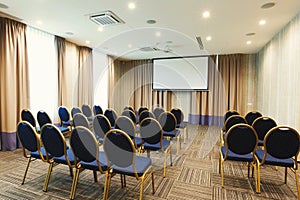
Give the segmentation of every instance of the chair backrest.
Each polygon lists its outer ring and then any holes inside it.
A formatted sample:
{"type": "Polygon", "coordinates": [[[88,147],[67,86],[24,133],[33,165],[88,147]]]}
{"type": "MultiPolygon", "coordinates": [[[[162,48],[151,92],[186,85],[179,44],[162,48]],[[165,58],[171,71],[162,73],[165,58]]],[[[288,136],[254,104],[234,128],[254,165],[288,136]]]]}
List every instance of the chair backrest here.
{"type": "Polygon", "coordinates": [[[99,140],[99,138],[104,138],[105,134],[110,130],[111,130],[111,125],[109,121],[106,116],[105,116],[101,114],[98,115],[97,114],[93,120],[93,126],[94,132],[96,136],[99,140]]]}
{"type": "Polygon", "coordinates": [[[228,118],[234,115],[240,115],[239,112],[238,112],[234,110],[229,110],[225,113],[224,118],[224,124],[228,118]]]}
{"type": "Polygon", "coordinates": [[[91,117],[92,115],[92,111],[90,106],[86,104],[83,104],[82,106],[82,110],[83,114],[87,117],[91,117]]]}
{"type": "Polygon", "coordinates": [[[121,115],[124,116],[128,117],[133,121],[131,122],[136,123],[136,116],[134,112],[128,109],[126,110],[124,110],[121,115]]]}
{"type": "Polygon", "coordinates": [[[237,154],[242,155],[248,154],[255,151],[256,148],[258,143],[258,138],[254,128],[247,124],[238,124],[231,127],[226,134],[225,142],[225,146],[231,151],[237,154]]]}
{"type": "Polygon", "coordinates": [[[103,114],[103,111],[100,105],[94,105],[93,108],[93,112],[95,116],[99,114],[103,114]]]}
{"type": "Polygon", "coordinates": [[[247,122],[243,116],[237,115],[232,115],[234,116],[230,116],[225,122],[224,127],[225,132],[227,131],[234,125],[242,123],[243,124],[247,124],[247,122]]]}
{"type": "Polygon", "coordinates": [[[144,110],[144,111],[140,113],[139,117],[139,121],[140,123],[143,119],[151,117],[149,118],[155,118],[154,114],[148,110],[144,110]]]}
{"type": "Polygon", "coordinates": [[[264,140],[265,135],[269,132],[268,131],[277,126],[277,124],[272,118],[263,116],[258,118],[252,123],[252,127],[254,128],[257,133],[259,141],[260,140],[264,140]]]}
{"type": "Polygon", "coordinates": [[[299,133],[294,129],[286,126],[279,126],[273,128],[269,131],[265,137],[264,142],[264,146],[266,153],[267,153],[276,158],[282,159],[286,159],[290,158],[295,157],[296,161],[299,153],[299,149],[300,141],[299,133]]]}
{"type": "Polygon", "coordinates": [[[58,114],[60,118],[60,119],[62,122],[66,122],[70,120],[70,114],[68,110],[65,106],[60,106],[58,109],[58,114]]]}
{"type": "Polygon", "coordinates": [[[36,121],[33,115],[30,110],[26,109],[23,109],[21,112],[21,118],[23,121],[27,121],[28,122],[34,127],[36,127],[36,121]]]}
{"type": "Polygon", "coordinates": [[[144,142],[146,142],[150,144],[156,144],[162,141],[163,136],[162,132],[162,128],[158,121],[156,119],[152,118],[145,118],[140,124],[140,134],[144,142]]]}
{"type": "Polygon", "coordinates": [[[75,156],[75,157],[79,158],[80,161],[87,162],[92,162],[96,161],[98,165],[99,170],[103,172],[103,170],[100,163],[99,156],[99,145],[97,140],[94,134],[88,129],[84,127],[75,127],[77,128],[73,129],[70,137],[70,145],[75,156]]]}
{"type": "Polygon", "coordinates": [[[178,108],[172,108],[170,112],[175,116],[177,123],[177,125],[181,124],[183,122],[184,118],[184,114],[182,110],[178,108]]]}
{"type": "Polygon", "coordinates": [[[48,114],[44,111],[38,111],[37,116],[37,120],[40,127],[41,129],[45,124],[49,123],[51,124],[52,122],[48,114]]]}
{"type": "MultiPolygon", "coordinates": [[[[139,108],[138,111],[138,116],[140,116],[140,115],[143,111],[150,110],[145,106],[143,106],[139,108]]],[[[140,121],[141,121],[141,120],[140,119],[140,121]]]]}
{"type": "Polygon", "coordinates": [[[132,141],[128,135],[123,131],[118,129],[111,129],[105,136],[103,144],[103,148],[108,162],[111,165],[115,165],[119,167],[123,167],[123,168],[131,166],[136,166],[134,165],[136,154],[136,150],[132,141]]]}
{"type": "Polygon", "coordinates": [[[161,114],[158,120],[162,128],[162,130],[168,132],[177,130],[176,129],[176,127],[177,123],[176,118],[171,112],[167,111],[166,111],[165,112],[161,114]]]}
{"type": "Polygon", "coordinates": [[[104,113],[104,114],[107,118],[112,126],[115,124],[115,120],[117,119],[117,113],[112,109],[106,109],[104,113]]]}
{"type": "Polygon", "coordinates": [[[115,129],[119,129],[123,131],[127,134],[128,134],[131,139],[135,138],[135,136],[136,130],[135,125],[132,121],[131,119],[126,116],[120,116],[116,119],[114,127],[115,129]]]}
{"type": "Polygon", "coordinates": [[[86,128],[89,128],[89,123],[87,117],[82,113],[78,113],[74,115],[73,120],[74,127],[82,126],[86,128]]]}
{"type": "Polygon", "coordinates": [[[22,145],[22,147],[31,152],[34,152],[39,150],[41,145],[40,142],[39,137],[34,128],[29,122],[25,121],[22,121],[18,123],[17,128],[17,135],[22,145]]]}
{"type": "Polygon", "coordinates": [[[159,120],[158,119],[161,113],[165,112],[165,110],[163,108],[159,107],[155,108],[153,111],[153,115],[154,113],[155,119],[159,120]]]}
{"type": "Polygon", "coordinates": [[[66,143],[65,139],[63,135],[60,131],[55,125],[51,124],[46,124],[42,127],[41,131],[41,135],[40,137],[44,147],[47,153],[54,157],[57,157],[66,156],[66,152],[67,146],[66,148],[66,143]]]}
{"type": "Polygon", "coordinates": [[[135,112],[135,111],[133,107],[129,105],[125,106],[123,110],[126,111],[124,110],[129,110],[133,112],[134,114],[135,112]]]}
{"type": "Polygon", "coordinates": [[[262,114],[260,112],[256,111],[252,111],[248,112],[245,116],[245,118],[248,124],[251,125],[252,125],[255,120],[256,119],[262,116],[262,114]]]}
{"type": "Polygon", "coordinates": [[[78,107],[73,107],[71,110],[71,114],[72,118],[73,118],[75,114],[80,113],[82,113],[81,109],[78,107]]]}

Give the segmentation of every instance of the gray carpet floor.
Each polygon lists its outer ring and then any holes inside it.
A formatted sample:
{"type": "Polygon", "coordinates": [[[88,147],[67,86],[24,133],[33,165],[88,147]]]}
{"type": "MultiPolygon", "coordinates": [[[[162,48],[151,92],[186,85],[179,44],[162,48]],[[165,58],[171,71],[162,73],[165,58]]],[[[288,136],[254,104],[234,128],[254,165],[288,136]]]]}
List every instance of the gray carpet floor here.
{"type": "MultiPolygon", "coordinates": [[[[155,172],[155,195],[151,191],[151,184],[149,181],[145,186],[144,199],[155,199],[159,200],[168,199],[176,200],[201,199],[283,199],[297,199],[297,193],[294,174],[288,169],[288,182],[284,185],[284,169],[265,166],[261,168],[261,194],[255,193],[255,185],[254,178],[247,178],[247,164],[238,162],[225,161],[225,187],[221,188],[221,177],[218,171],[219,155],[219,134],[220,128],[215,127],[192,125],[188,125],[188,139],[185,145],[182,141],[182,147],[178,155],[176,155],[176,140],[172,141],[173,166],[170,166],[170,162],[168,158],[167,176],[163,179],[163,154],[160,152],[152,152],[151,156],[155,172]]],[[[12,151],[0,151],[0,200],[13,199],[19,200],[24,199],[50,200],[51,199],[69,199],[69,195],[72,183],[72,179],[69,174],[69,170],[67,166],[61,165],[54,167],[47,192],[43,192],[42,189],[48,167],[48,164],[39,160],[32,162],[24,185],[21,184],[27,161],[22,154],[22,149],[12,151]]],[[[85,170],[80,174],[79,181],[76,193],[76,199],[102,199],[103,193],[104,175],[98,174],[98,183],[94,182],[92,171],[85,170]]],[[[127,188],[121,188],[120,177],[115,175],[112,180],[109,195],[109,199],[139,199],[139,192],[140,182],[131,177],[127,177],[127,188]]]]}

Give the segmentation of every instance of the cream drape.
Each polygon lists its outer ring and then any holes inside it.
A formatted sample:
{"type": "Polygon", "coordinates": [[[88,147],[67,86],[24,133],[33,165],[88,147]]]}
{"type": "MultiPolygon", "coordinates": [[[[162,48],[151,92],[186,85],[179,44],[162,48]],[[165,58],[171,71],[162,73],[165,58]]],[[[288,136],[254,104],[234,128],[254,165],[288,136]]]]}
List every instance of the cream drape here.
{"type": "Polygon", "coordinates": [[[68,82],[67,81],[67,76],[68,74],[65,66],[66,48],[65,39],[57,36],[55,36],[55,43],[56,47],[58,72],[58,105],[66,105],[68,97],[65,92],[65,88],[68,82]]]}
{"type": "Polygon", "coordinates": [[[12,20],[0,17],[0,120],[0,129],[2,146],[2,150],[12,150],[16,148],[18,144],[16,134],[16,126],[20,119],[21,110],[29,107],[28,66],[28,62],[26,46],[26,25],[12,20]]]}

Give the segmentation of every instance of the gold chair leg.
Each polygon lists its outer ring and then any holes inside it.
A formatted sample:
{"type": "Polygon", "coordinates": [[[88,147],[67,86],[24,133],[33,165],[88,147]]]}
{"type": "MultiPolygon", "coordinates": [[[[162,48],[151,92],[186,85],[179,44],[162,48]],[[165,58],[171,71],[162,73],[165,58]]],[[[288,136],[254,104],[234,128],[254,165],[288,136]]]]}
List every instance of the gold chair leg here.
{"type": "Polygon", "coordinates": [[[29,167],[31,161],[31,157],[29,157],[28,161],[27,166],[24,173],[22,183],[21,184],[23,185],[25,181],[29,167]]]}
{"type": "Polygon", "coordinates": [[[167,157],[167,153],[165,150],[164,155],[164,166],[163,177],[166,177],[166,161],[167,157]]]}
{"type": "Polygon", "coordinates": [[[284,183],[287,184],[287,167],[285,167],[285,179],[284,183]]]}
{"type": "Polygon", "coordinates": [[[77,187],[78,180],[80,172],[80,169],[76,168],[75,175],[74,177],[73,175],[73,180],[71,189],[70,198],[72,200],[75,198],[76,191],[77,187]]]}
{"type": "Polygon", "coordinates": [[[222,157],[222,153],[220,151],[220,163],[221,171],[220,169],[221,173],[221,186],[224,187],[224,161],[222,157]]]}
{"type": "Polygon", "coordinates": [[[171,146],[169,150],[170,158],[170,166],[173,166],[172,159],[172,157],[171,146]]]}
{"type": "Polygon", "coordinates": [[[107,200],[108,199],[108,195],[110,186],[111,174],[110,172],[107,172],[106,177],[104,189],[103,200],[107,200]]]}
{"type": "Polygon", "coordinates": [[[187,127],[185,127],[183,128],[184,134],[184,144],[186,144],[188,138],[187,131],[187,127]]]}
{"type": "Polygon", "coordinates": [[[144,183],[145,179],[142,179],[141,182],[140,191],[140,195],[139,200],[142,200],[143,198],[143,193],[144,183]]]}
{"type": "Polygon", "coordinates": [[[121,188],[124,188],[124,185],[123,176],[124,175],[120,174],[121,186],[121,188]]]}
{"type": "Polygon", "coordinates": [[[257,163],[257,191],[255,192],[260,193],[260,165],[261,164],[257,163]]]}
{"type": "Polygon", "coordinates": [[[43,189],[44,192],[48,191],[47,190],[50,178],[53,166],[53,163],[50,163],[48,169],[48,170],[44,184],[43,189]]]}
{"type": "Polygon", "coordinates": [[[72,167],[69,167],[70,175],[73,179],[73,171],[72,167]]]}
{"type": "Polygon", "coordinates": [[[300,199],[300,192],[299,183],[298,170],[297,169],[293,172],[295,173],[296,187],[297,187],[298,199],[300,199]]]}
{"type": "Polygon", "coordinates": [[[152,194],[156,193],[155,192],[154,178],[154,174],[155,173],[151,172],[152,180],[152,194]]]}
{"type": "Polygon", "coordinates": [[[177,138],[177,142],[176,147],[177,145],[176,155],[180,154],[179,153],[180,144],[180,140],[179,136],[175,137],[177,138]]]}

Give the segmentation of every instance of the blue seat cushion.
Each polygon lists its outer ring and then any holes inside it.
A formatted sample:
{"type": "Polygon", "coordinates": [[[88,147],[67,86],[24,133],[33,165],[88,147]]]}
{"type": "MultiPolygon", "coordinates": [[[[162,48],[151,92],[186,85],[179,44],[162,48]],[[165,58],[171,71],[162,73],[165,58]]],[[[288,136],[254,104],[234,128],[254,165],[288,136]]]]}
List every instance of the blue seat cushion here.
{"type": "MultiPolygon", "coordinates": [[[[138,156],[136,156],[135,163],[136,171],[139,177],[143,175],[146,170],[151,164],[151,159],[146,157],[138,156]]],[[[112,165],[113,171],[116,173],[122,174],[130,176],[135,176],[134,169],[133,171],[133,166],[131,165],[127,167],[123,168],[124,167],[119,167],[115,165],[112,165]]]]}
{"type": "MultiPolygon", "coordinates": [[[[73,153],[71,149],[67,147],[67,155],[69,160],[72,165],[75,163],[75,158],[73,153]]],[[[54,162],[62,164],[66,164],[66,165],[68,164],[66,160],[65,155],[58,157],[53,157],[54,161],[54,162]]]]}
{"type": "Polygon", "coordinates": [[[168,137],[175,137],[180,134],[180,130],[176,129],[175,131],[171,131],[167,132],[168,131],[163,131],[163,136],[168,137]]]}
{"type": "MultiPolygon", "coordinates": [[[[252,162],[253,160],[253,155],[251,153],[242,155],[238,154],[235,153],[229,150],[228,151],[228,152],[226,160],[240,161],[245,162],[252,162]]],[[[221,152],[224,159],[225,158],[226,152],[226,146],[222,146],[221,148],[221,152]]]]}
{"type": "Polygon", "coordinates": [[[176,125],[176,128],[185,128],[186,127],[186,123],[182,122],[182,123],[176,125]]]}
{"type": "MultiPolygon", "coordinates": [[[[289,158],[287,159],[282,159],[276,158],[272,156],[269,154],[267,154],[265,162],[265,164],[278,166],[287,167],[292,167],[294,166],[294,162],[293,159],[289,158]]],[[[256,150],[255,154],[261,163],[264,156],[264,150],[256,150]]]]}
{"type": "Polygon", "coordinates": [[[71,124],[71,121],[65,121],[67,122],[62,122],[62,125],[65,126],[71,126],[72,122],[71,124]]]}
{"type": "MultiPolygon", "coordinates": [[[[145,150],[149,150],[156,151],[161,149],[160,143],[152,144],[150,144],[146,142],[144,144],[144,148],[145,150]]],[[[169,147],[170,145],[170,141],[168,140],[162,140],[162,147],[165,149],[169,147]]]]}
{"type": "MultiPolygon", "coordinates": [[[[34,158],[41,159],[40,155],[38,151],[34,151],[36,152],[32,152],[31,151],[30,156],[34,158]]],[[[43,146],[42,148],[41,146],[40,150],[44,158],[46,159],[46,152],[43,146]]]]}
{"type": "MultiPolygon", "coordinates": [[[[80,161],[81,167],[85,169],[87,169],[99,171],[98,165],[96,161],[96,160],[92,162],[86,162],[80,161]]],[[[107,169],[107,160],[104,152],[99,152],[98,160],[100,161],[100,165],[101,165],[103,171],[106,171],[107,169]]]]}
{"type": "Polygon", "coordinates": [[[69,131],[70,131],[70,129],[66,127],[63,127],[59,126],[58,129],[63,133],[69,131]]]}
{"type": "Polygon", "coordinates": [[[136,146],[140,147],[142,144],[142,139],[139,137],[135,137],[136,146]]]}

